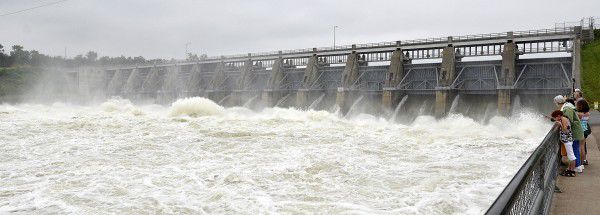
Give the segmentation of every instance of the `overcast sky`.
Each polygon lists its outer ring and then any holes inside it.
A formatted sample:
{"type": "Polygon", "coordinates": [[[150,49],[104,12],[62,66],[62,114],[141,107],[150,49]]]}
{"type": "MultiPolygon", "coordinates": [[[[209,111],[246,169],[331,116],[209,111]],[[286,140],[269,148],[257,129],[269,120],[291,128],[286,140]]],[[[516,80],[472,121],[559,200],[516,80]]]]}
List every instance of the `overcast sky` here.
{"type": "MultiPolygon", "coordinates": [[[[384,0],[379,1],[351,0],[326,1],[244,0],[216,0],[210,1],[188,0],[70,0],[61,3],[7,16],[0,16],[0,42],[8,52],[10,46],[21,43],[27,50],[34,49],[47,54],[63,56],[65,47],[69,57],[92,50],[103,56],[143,56],[147,58],[184,58],[186,43],[190,42],[189,51],[195,53],[205,53],[211,56],[217,55],[329,46],[333,46],[333,26],[338,24],[337,44],[367,43],[460,35],[546,28],[552,28],[556,22],[575,21],[585,16],[600,16],[600,0],[500,0],[493,1],[471,0],[438,0],[416,1],[384,0]]],[[[0,14],[26,9],[59,0],[0,0],[0,14]]]]}

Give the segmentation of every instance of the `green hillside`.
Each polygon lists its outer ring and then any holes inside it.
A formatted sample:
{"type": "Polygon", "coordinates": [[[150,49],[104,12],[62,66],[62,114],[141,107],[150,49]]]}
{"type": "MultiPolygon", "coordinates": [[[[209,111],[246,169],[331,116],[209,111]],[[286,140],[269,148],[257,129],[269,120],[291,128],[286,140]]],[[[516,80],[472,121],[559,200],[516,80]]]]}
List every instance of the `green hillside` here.
{"type": "Polygon", "coordinates": [[[600,101],[600,30],[595,30],[596,40],[583,46],[582,51],[582,72],[581,76],[582,82],[582,89],[586,98],[590,101],[600,101]]]}

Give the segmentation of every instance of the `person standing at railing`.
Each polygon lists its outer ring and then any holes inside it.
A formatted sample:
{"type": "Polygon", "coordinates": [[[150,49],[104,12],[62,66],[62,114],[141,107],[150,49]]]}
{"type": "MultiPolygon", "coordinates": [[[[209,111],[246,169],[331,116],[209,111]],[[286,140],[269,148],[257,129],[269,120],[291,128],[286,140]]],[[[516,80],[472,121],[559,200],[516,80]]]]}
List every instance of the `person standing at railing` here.
{"type": "Polygon", "coordinates": [[[589,119],[589,109],[589,105],[583,96],[583,92],[579,89],[575,89],[573,94],[574,100],[574,104],[576,105],[577,109],[577,113],[579,117],[582,122],[582,126],[584,131],[584,138],[580,144],[580,148],[582,163],[584,165],[588,165],[588,162],[586,158],[587,152],[587,147],[586,140],[588,135],[591,134],[591,129],[588,124],[587,119],[589,119]],[[579,101],[586,101],[585,105],[587,105],[587,107],[579,107],[578,105],[579,101]],[[582,108],[586,109],[588,111],[581,112],[582,108]],[[581,117],[585,117],[585,124],[583,121],[583,118],[581,117]],[[586,114],[584,113],[588,113],[586,117],[586,114]]]}
{"type": "Polygon", "coordinates": [[[572,132],[569,119],[564,116],[562,111],[556,109],[551,115],[554,120],[560,127],[560,141],[564,146],[566,150],[566,156],[568,160],[568,164],[567,169],[560,174],[561,176],[574,177],[576,176],[576,172],[574,171],[576,163],[576,157],[574,153],[572,132]]]}
{"type": "Polygon", "coordinates": [[[575,89],[573,94],[575,101],[576,102],[582,100],[584,100],[583,94],[581,90],[579,89],[575,89]]]}
{"type": "Polygon", "coordinates": [[[580,149],[579,145],[582,140],[584,140],[583,129],[580,122],[579,118],[576,113],[574,105],[570,103],[566,102],[566,98],[561,95],[558,95],[554,98],[554,102],[565,117],[569,119],[570,124],[573,138],[573,147],[574,153],[576,157],[576,163],[575,172],[582,172],[584,168],[581,161],[580,154],[580,149]]]}
{"type": "Polygon", "coordinates": [[[582,162],[583,165],[588,165],[588,162],[586,157],[587,153],[587,151],[586,140],[589,134],[591,134],[591,127],[590,127],[588,122],[591,116],[590,111],[589,113],[590,108],[588,102],[582,97],[581,96],[582,99],[577,100],[576,105],[577,110],[577,114],[581,122],[584,132],[584,138],[580,145],[581,145],[580,150],[582,162]]]}

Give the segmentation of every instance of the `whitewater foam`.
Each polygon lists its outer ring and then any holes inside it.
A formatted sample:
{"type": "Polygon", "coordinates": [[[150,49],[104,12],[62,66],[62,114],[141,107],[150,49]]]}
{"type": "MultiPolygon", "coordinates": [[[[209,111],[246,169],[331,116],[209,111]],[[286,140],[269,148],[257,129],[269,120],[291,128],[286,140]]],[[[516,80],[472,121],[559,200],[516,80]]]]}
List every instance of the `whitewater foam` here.
{"type": "Polygon", "coordinates": [[[141,105],[137,106],[126,100],[112,99],[97,107],[74,106],[69,104],[46,105],[0,105],[0,155],[3,159],[0,163],[0,212],[44,213],[278,213],[459,214],[481,214],[486,210],[545,135],[550,125],[536,114],[524,113],[509,118],[493,117],[487,125],[455,113],[441,120],[422,115],[409,125],[390,123],[385,119],[365,114],[345,118],[331,112],[288,108],[268,108],[257,112],[242,107],[224,108],[205,98],[189,98],[176,101],[170,107],[141,105]],[[131,111],[136,109],[145,114],[133,115],[131,111]],[[173,120],[186,116],[186,120],[173,120]]]}
{"type": "Polygon", "coordinates": [[[106,112],[121,113],[130,113],[130,114],[138,116],[143,114],[143,112],[138,108],[130,101],[126,99],[118,98],[120,97],[115,97],[101,104],[101,106],[106,112]]]}
{"type": "Polygon", "coordinates": [[[215,115],[220,113],[225,109],[209,99],[204,98],[200,97],[193,97],[191,98],[179,99],[171,105],[170,116],[178,116],[185,115],[195,117],[215,115]]]}

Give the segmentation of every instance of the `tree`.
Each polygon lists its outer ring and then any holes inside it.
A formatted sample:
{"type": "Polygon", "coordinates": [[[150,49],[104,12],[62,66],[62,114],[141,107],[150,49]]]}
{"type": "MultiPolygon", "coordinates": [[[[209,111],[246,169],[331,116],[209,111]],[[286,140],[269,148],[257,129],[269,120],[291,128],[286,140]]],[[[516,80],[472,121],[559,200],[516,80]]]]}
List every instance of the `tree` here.
{"type": "Polygon", "coordinates": [[[186,60],[191,62],[198,61],[199,61],[199,58],[197,54],[189,53],[187,53],[187,58],[186,60]]]}
{"type": "MultiPolygon", "coordinates": [[[[35,50],[28,51],[23,48],[23,46],[17,45],[12,46],[12,51],[8,54],[4,53],[4,46],[0,44],[0,67],[21,66],[29,65],[30,66],[43,66],[50,65],[66,67],[74,67],[96,65],[108,66],[125,65],[139,65],[149,63],[165,63],[169,60],[159,59],[148,60],[141,56],[133,57],[126,57],[122,55],[118,57],[112,57],[104,56],[98,59],[98,54],[94,51],[89,51],[84,55],[81,54],[77,55],[73,58],[64,58],[60,56],[49,56],[41,53],[35,50]]],[[[173,58],[171,62],[176,62],[173,58]]]]}
{"type": "Polygon", "coordinates": [[[12,51],[10,52],[10,56],[12,63],[12,65],[25,65],[29,64],[30,58],[30,54],[29,52],[24,50],[23,47],[24,46],[17,45],[13,45],[12,47],[12,51]]]}
{"type": "Polygon", "coordinates": [[[31,57],[30,63],[35,66],[39,66],[46,63],[48,57],[44,55],[39,53],[39,52],[35,50],[31,50],[33,51],[30,51],[31,57]]]}
{"type": "Polygon", "coordinates": [[[145,58],[141,56],[137,56],[139,57],[135,57],[133,58],[134,64],[139,64],[137,65],[145,64],[146,62],[145,58]]]}
{"type": "Polygon", "coordinates": [[[197,54],[190,53],[187,53],[187,57],[186,61],[190,61],[191,62],[203,60],[208,58],[209,57],[205,54],[201,54],[199,57],[197,54]]]}
{"type": "Polygon", "coordinates": [[[0,43],[0,67],[5,67],[9,65],[7,65],[8,63],[8,56],[4,54],[4,50],[2,45],[0,43]]]}
{"type": "Polygon", "coordinates": [[[73,60],[74,66],[82,66],[86,64],[86,58],[82,57],[84,56],[80,54],[78,56],[77,54],[73,60]]]}
{"type": "Polygon", "coordinates": [[[101,66],[102,65],[104,66],[111,65],[111,58],[107,56],[104,56],[102,57],[98,60],[101,66]]]}
{"type": "Polygon", "coordinates": [[[87,51],[86,57],[89,63],[93,63],[91,64],[95,63],[96,59],[97,59],[98,55],[97,53],[93,51],[89,51],[88,53],[87,51]]]}

